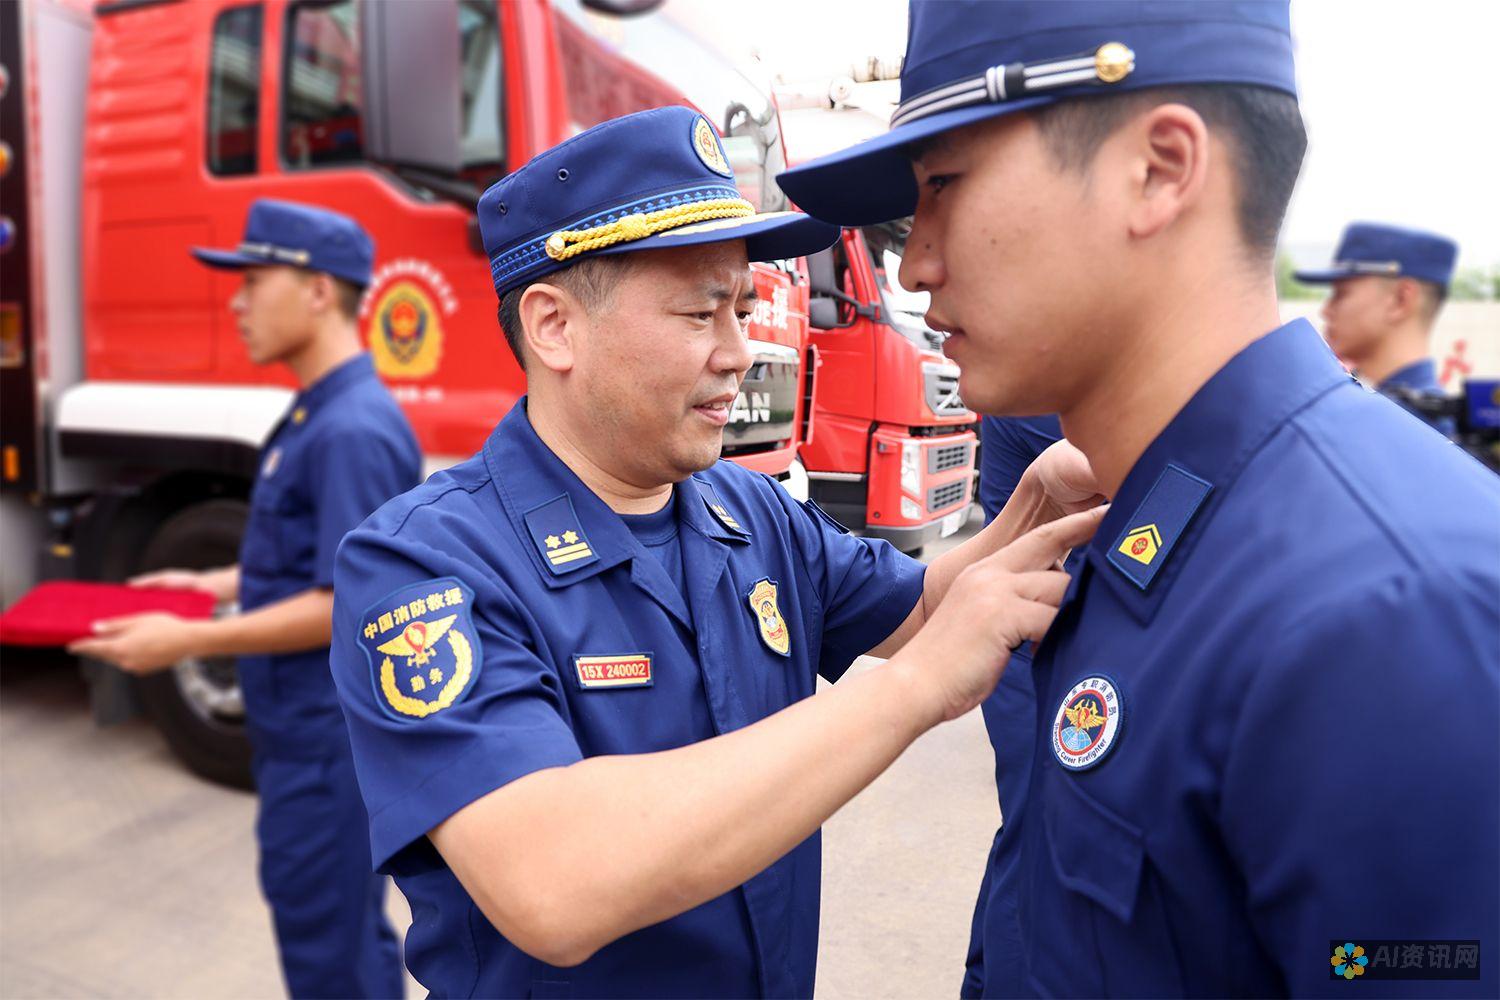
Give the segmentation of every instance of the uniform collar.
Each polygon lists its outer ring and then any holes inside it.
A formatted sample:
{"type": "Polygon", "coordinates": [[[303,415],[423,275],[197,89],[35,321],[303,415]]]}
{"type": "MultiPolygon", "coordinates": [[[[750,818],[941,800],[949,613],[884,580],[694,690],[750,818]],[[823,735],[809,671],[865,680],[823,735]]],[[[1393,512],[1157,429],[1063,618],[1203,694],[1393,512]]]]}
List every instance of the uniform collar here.
{"type": "Polygon", "coordinates": [[[1378,387],[1381,390],[1398,387],[1420,390],[1433,390],[1439,388],[1435,363],[1432,358],[1424,358],[1398,370],[1387,377],[1378,387]]]}
{"type": "Polygon", "coordinates": [[[1087,552],[1094,574],[1105,579],[1123,604],[1144,624],[1150,620],[1167,589],[1189,560],[1193,546],[1245,465],[1289,418],[1329,391],[1352,380],[1308,322],[1298,318],[1250,344],[1206,382],[1137,460],[1119,489],[1087,552]],[[1160,564],[1148,572],[1120,554],[1120,546],[1152,523],[1162,523],[1160,564]]]}
{"type": "Polygon", "coordinates": [[[295,404],[310,411],[326,403],[357,382],[375,376],[372,358],[368,353],[362,352],[332,369],[299,393],[295,404]]]}
{"type": "MultiPolygon", "coordinates": [[[[629,559],[647,554],[623,520],[600,498],[539,438],[529,420],[526,397],[522,397],[494,430],[483,448],[484,460],[507,515],[541,578],[552,589],[590,578],[629,559]]],[[[680,523],[705,537],[726,543],[750,541],[748,531],[735,532],[721,522],[712,509],[718,502],[712,488],[702,476],[693,476],[677,485],[680,523]]]]}

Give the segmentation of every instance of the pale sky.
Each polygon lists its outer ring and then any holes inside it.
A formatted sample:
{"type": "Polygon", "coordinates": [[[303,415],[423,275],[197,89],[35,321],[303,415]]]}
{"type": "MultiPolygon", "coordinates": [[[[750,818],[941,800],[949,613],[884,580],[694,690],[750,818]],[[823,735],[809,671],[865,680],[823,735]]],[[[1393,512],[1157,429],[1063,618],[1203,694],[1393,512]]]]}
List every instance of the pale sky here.
{"type": "MultiPolygon", "coordinates": [[[[1500,266],[1500,2],[1482,0],[1293,0],[1292,13],[1303,111],[1310,134],[1310,148],[1283,233],[1283,243],[1299,258],[1329,254],[1345,222],[1359,219],[1416,226],[1442,232],[1460,242],[1460,266],[1500,266]]],[[[905,49],[906,0],[752,0],[744,5],[744,17],[723,18],[726,8],[741,5],[733,1],[709,4],[720,24],[733,23],[742,42],[758,49],[767,68],[789,77],[844,72],[853,60],[866,56],[899,56],[905,49]]],[[[674,0],[673,12],[695,5],[692,0],[674,0]]]]}

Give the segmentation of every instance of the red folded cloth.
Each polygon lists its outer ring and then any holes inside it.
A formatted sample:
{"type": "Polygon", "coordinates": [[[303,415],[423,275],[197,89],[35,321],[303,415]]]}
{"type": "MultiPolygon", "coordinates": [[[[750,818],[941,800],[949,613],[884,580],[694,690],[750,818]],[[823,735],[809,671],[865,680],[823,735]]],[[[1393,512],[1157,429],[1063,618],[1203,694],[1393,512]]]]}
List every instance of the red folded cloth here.
{"type": "Polygon", "coordinates": [[[206,619],[212,615],[216,602],[214,594],[194,590],[130,587],[126,585],[64,580],[40,583],[0,615],[0,643],[30,646],[60,646],[93,634],[92,625],[97,620],[138,613],[155,611],[168,612],[186,618],[206,619]]]}

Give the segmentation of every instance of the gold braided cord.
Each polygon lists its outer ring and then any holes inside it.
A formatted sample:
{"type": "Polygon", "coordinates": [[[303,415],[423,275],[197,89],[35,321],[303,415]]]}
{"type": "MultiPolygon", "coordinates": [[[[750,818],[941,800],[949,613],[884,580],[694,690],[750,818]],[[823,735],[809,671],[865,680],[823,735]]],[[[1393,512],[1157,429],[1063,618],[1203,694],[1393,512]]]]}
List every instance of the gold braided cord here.
{"type": "Polygon", "coordinates": [[[587,229],[559,231],[548,237],[545,246],[548,256],[554,260],[566,260],[579,254],[604,248],[620,242],[636,240],[685,225],[716,219],[748,217],[755,214],[754,205],[742,199],[723,198],[700,201],[645,213],[635,213],[609,223],[587,229]]]}

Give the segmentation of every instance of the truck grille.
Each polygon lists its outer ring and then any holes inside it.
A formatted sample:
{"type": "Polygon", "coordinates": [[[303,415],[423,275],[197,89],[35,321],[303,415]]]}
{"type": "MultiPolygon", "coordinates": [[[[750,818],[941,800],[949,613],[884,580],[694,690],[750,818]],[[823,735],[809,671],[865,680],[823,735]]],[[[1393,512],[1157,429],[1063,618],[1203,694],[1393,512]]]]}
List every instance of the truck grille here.
{"type": "Polygon", "coordinates": [[[955,366],[928,363],[923,365],[924,393],[927,405],[934,414],[940,416],[962,416],[967,412],[963,402],[958,393],[959,373],[955,366]]]}
{"type": "Polygon", "coordinates": [[[960,442],[953,444],[927,448],[927,474],[935,474],[970,465],[971,442],[960,442]]]}
{"type": "Polygon", "coordinates": [[[929,512],[935,512],[963,501],[966,497],[968,485],[967,480],[961,479],[953,482],[938,486],[928,491],[926,505],[929,512]]]}

